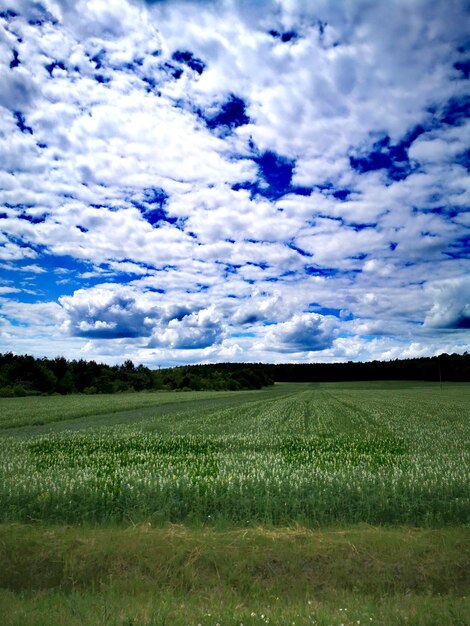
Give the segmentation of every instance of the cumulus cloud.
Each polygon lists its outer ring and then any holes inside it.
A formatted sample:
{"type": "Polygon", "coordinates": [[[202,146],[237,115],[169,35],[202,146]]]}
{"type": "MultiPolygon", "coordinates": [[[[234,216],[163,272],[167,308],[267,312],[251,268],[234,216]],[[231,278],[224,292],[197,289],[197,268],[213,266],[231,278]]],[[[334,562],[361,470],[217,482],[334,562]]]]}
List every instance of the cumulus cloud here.
{"type": "Polygon", "coordinates": [[[451,329],[457,330],[466,329],[470,329],[470,279],[467,278],[451,279],[434,284],[431,283],[429,289],[433,302],[432,307],[425,318],[424,325],[430,328],[451,329]]]}
{"type": "Polygon", "coordinates": [[[166,327],[157,329],[149,344],[149,348],[162,347],[179,350],[192,350],[205,348],[220,343],[222,336],[222,327],[218,319],[218,316],[214,309],[207,309],[179,317],[179,316],[169,321],[166,327]]]}
{"type": "Polygon", "coordinates": [[[124,290],[117,289],[109,286],[86,291],[82,289],[78,290],[71,296],[64,296],[59,299],[67,317],[63,328],[73,336],[87,338],[112,339],[145,337],[150,335],[155,324],[155,320],[152,316],[155,312],[145,310],[137,303],[135,298],[124,290]]]}
{"type": "Polygon", "coordinates": [[[162,2],[83,0],[12,1],[0,17],[0,251],[5,327],[2,344],[46,346],[38,339],[44,327],[34,315],[23,325],[24,306],[51,306],[56,313],[54,342],[70,355],[77,348],[111,359],[137,354],[142,362],[235,359],[311,358],[372,358],[389,355],[438,351],[439,347],[465,349],[468,323],[468,211],[470,180],[468,169],[469,134],[465,44],[468,7],[464,0],[451,3],[397,0],[390,2],[247,2],[240,0],[162,2]]]}
{"type": "Polygon", "coordinates": [[[277,320],[282,320],[284,316],[289,315],[289,308],[288,303],[283,300],[279,294],[273,294],[267,297],[266,294],[254,292],[247,301],[238,302],[233,308],[233,312],[231,316],[231,321],[242,326],[255,324],[259,322],[277,320]]]}
{"type": "Polygon", "coordinates": [[[276,325],[266,334],[265,343],[268,349],[283,352],[315,352],[324,350],[331,347],[334,340],[338,332],[338,321],[334,318],[313,313],[295,314],[290,320],[276,325]]]}

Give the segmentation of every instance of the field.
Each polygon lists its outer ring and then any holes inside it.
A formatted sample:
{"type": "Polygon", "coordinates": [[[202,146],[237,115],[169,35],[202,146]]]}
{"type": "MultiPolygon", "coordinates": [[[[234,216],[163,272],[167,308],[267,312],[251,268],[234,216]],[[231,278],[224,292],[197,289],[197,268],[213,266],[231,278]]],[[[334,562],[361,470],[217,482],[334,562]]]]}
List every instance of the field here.
{"type": "Polygon", "coordinates": [[[469,528],[470,516],[470,385],[461,384],[392,383],[276,385],[272,388],[247,392],[168,392],[95,396],[45,397],[0,399],[0,542],[3,564],[0,603],[12,617],[8,624],[246,624],[359,624],[470,624],[470,609],[464,590],[470,588],[469,528]]]}

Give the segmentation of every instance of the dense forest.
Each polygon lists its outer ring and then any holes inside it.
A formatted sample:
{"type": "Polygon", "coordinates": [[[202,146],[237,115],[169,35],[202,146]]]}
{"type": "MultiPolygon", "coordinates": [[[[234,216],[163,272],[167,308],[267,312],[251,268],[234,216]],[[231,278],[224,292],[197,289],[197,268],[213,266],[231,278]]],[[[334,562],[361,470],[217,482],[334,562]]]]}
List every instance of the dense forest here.
{"type": "Polygon", "coordinates": [[[470,353],[460,354],[442,354],[438,356],[386,361],[354,362],[336,363],[284,364],[268,366],[268,371],[275,380],[281,382],[306,382],[361,381],[384,380],[413,380],[443,382],[470,382],[470,353]]]}
{"type": "Polygon", "coordinates": [[[291,364],[230,363],[182,366],[171,368],[152,370],[142,365],[135,366],[129,359],[121,365],[110,366],[93,361],[77,360],[69,361],[62,357],[51,359],[8,353],[0,355],[0,397],[43,394],[98,393],[111,393],[131,391],[186,390],[231,390],[256,389],[278,382],[321,382],[387,380],[412,380],[454,382],[470,382],[470,354],[460,355],[456,354],[403,360],[363,362],[291,364]]]}
{"type": "Polygon", "coordinates": [[[121,365],[111,366],[93,361],[77,360],[69,361],[62,357],[37,359],[29,355],[0,354],[0,396],[21,396],[33,394],[110,393],[133,391],[182,390],[232,390],[257,389],[274,383],[266,370],[249,364],[237,364],[233,369],[222,366],[190,366],[153,370],[141,365],[135,366],[129,359],[121,365]]]}

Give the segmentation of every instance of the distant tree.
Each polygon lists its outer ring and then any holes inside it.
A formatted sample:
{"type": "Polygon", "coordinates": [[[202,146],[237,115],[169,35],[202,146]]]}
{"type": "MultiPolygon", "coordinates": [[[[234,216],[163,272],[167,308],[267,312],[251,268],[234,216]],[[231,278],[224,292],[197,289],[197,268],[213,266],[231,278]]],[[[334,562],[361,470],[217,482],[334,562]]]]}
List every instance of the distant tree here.
{"type": "Polygon", "coordinates": [[[67,370],[60,379],[57,383],[56,390],[59,393],[64,395],[74,393],[75,389],[73,378],[71,371],[67,370]]]}

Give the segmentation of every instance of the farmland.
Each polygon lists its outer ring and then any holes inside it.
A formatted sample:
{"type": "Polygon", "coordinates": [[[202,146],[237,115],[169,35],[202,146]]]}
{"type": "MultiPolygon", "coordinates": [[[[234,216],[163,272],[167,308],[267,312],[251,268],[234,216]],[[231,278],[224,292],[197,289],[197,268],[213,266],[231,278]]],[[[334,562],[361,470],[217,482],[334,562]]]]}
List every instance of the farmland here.
{"type": "MultiPolygon", "coordinates": [[[[402,554],[400,572],[411,577],[408,586],[395,574],[375,593],[438,592],[452,595],[454,621],[417,621],[408,623],[456,623],[468,608],[461,595],[470,517],[470,385],[461,384],[388,383],[276,384],[272,389],[256,391],[120,394],[112,396],[79,396],[0,399],[0,517],[6,537],[19,546],[29,543],[30,560],[48,561],[39,548],[54,529],[64,541],[61,529],[67,526],[68,540],[73,543],[73,533],[79,533],[84,546],[88,537],[116,533],[116,546],[129,528],[138,533],[133,544],[141,545],[144,531],[157,543],[180,527],[181,543],[192,542],[201,564],[208,545],[216,551],[232,532],[231,544],[240,570],[250,562],[250,555],[239,544],[239,532],[251,533],[251,553],[262,553],[259,542],[266,541],[266,532],[290,555],[300,541],[321,543],[321,532],[340,532],[345,542],[330,548],[343,561],[353,532],[359,533],[364,550],[353,554],[353,561],[368,581],[373,563],[382,562],[374,577],[378,581],[397,565],[393,553],[377,543],[377,529],[407,537],[410,528],[429,543],[402,554]],[[285,531],[297,528],[287,551],[285,531]],[[415,566],[426,553],[427,574],[415,566]],[[431,576],[433,557],[441,564],[431,576]],[[44,535],[31,547],[32,534],[44,535]],[[450,559],[449,545],[460,546],[450,559]],[[373,528],[375,549],[367,537],[373,528]]],[[[314,623],[305,603],[310,589],[315,603],[321,595],[317,584],[305,574],[305,563],[299,573],[299,589],[290,614],[272,613],[271,624],[297,617],[297,623],[314,623]],[[299,610],[300,593],[305,611],[299,610]]],[[[280,581],[288,570],[295,579],[295,565],[274,550],[260,570],[267,569],[261,579],[271,580],[273,567],[280,581]]],[[[324,574],[325,586],[350,593],[354,588],[345,572],[331,572],[322,556],[315,567],[324,574]]],[[[332,623],[327,596],[317,608],[317,617],[332,623]]],[[[223,584],[223,557],[212,555],[218,584],[223,584]]],[[[434,614],[448,614],[447,601],[433,596],[434,614]]],[[[385,601],[383,623],[392,623],[393,600],[385,601]]],[[[173,621],[143,621],[134,623],[191,623],[190,617],[173,616],[173,621]]],[[[231,604],[244,585],[240,582],[228,585],[231,604]]],[[[101,590],[100,566],[95,562],[96,571],[87,578],[101,590]]],[[[3,587],[17,592],[12,575],[2,582],[3,587]]],[[[62,572],[50,587],[67,588],[62,572]]],[[[13,606],[16,596],[1,595],[1,601],[13,606]]],[[[203,623],[199,605],[189,610],[203,623]]],[[[274,593],[267,581],[259,595],[274,593]]],[[[25,588],[42,588],[39,579],[25,588]]],[[[87,586],[76,572],[78,587],[87,586]]],[[[168,579],[161,587],[174,590],[168,579]]],[[[235,608],[230,623],[238,623],[235,608]]],[[[375,590],[367,583],[362,592],[375,590]]],[[[250,611],[245,623],[255,620],[250,611]]],[[[214,623],[206,615],[204,624],[214,623]]]]}
{"type": "MultiPolygon", "coordinates": [[[[128,411],[129,395],[114,396],[126,410],[101,415],[76,417],[77,397],[61,398],[65,421],[46,423],[29,431],[21,417],[21,403],[52,404],[55,398],[4,399],[3,434],[0,443],[0,515],[3,521],[39,521],[59,523],[137,523],[148,521],[154,524],[186,522],[246,525],[263,523],[281,525],[297,522],[309,526],[340,523],[439,525],[469,521],[470,495],[468,388],[456,385],[440,390],[438,386],[385,387],[348,385],[276,386],[276,390],[230,394],[145,394],[142,408],[128,411]],[[8,407],[15,408],[9,421],[8,407]]],[[[94,397],[102,402],[107,407],[107,398],[94,397]]],[[[85,413],[91,410],[84,402],[85,413]]]]}

